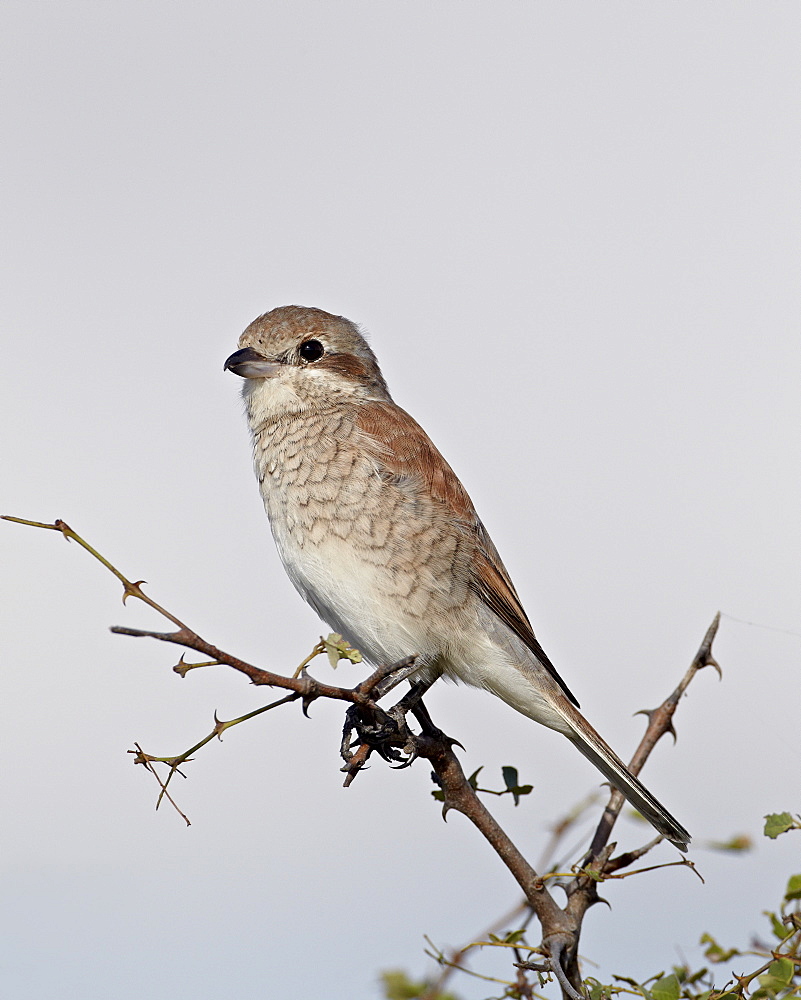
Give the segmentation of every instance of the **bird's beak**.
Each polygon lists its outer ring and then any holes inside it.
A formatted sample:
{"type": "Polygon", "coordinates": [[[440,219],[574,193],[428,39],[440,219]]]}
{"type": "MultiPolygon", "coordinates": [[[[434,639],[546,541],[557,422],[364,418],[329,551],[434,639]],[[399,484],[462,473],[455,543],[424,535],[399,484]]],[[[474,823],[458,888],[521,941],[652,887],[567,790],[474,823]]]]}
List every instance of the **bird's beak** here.
{"type": "Polygon", "coordinates": [[[224,365],[224,370],[229,370],[243,378],[268,378],[274,376],[282,366],[269,360],[250,347],[246,347],[235,352],[227,359],[224,365]]]}

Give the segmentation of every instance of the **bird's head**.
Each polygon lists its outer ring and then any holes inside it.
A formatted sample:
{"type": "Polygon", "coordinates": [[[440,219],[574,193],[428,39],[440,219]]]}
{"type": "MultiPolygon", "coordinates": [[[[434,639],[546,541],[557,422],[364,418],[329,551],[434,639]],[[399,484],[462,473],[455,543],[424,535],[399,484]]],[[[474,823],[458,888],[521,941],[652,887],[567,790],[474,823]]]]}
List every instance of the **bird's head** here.
{"type": "Polygon", "coordinates": [[[243,391],[250,408],[265,417],[330,407],[339,403],[391,398],[374,354],[355,324],[346,319],[315,308],[285,305],[262,315],[248,326],[239,339],[239,349],[226,360],[224,367],[245,379],[243,391]]]}

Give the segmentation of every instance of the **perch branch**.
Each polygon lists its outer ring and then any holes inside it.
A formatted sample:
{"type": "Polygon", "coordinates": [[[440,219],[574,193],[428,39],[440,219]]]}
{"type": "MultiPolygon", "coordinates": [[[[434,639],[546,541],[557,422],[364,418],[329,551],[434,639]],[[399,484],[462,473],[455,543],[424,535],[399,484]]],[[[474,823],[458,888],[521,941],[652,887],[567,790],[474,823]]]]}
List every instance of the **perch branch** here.
{"type": "MultiPolygon", "coordinates": [[[[659,740],[669,732],[676,739],[672,720],[681,697],[699,670],[712,665],[721,676],[721,669],[711,652],[713,641],[717,633],[720,621],[719,611],[714,617],[693,660],[678,685],[658,708],[651,710],[642,710],[635,714],[645,714],[648,719],[647,728],[628,766],[632,774],[638,775],[659,740]]],[[[621,792],[613,790],[589,849],[589,856],[594,858],[607,843],[613,827],[625,801],[621,792]]]]}
{"type": "MultiPolygon", "coordinates": [[[[594,836],[581,872],[563,886],[568,896],[568,902],[562,913],[568,917],[567,926],[572,927],[573,947],[564,952],[571,989],[567,991],[562,983],[563,995],[573,997],[572,989],[580,986],[577,956],[577,946],[584,915],[589,908],[600,900],[597,889],[598,882],[610,877],[622,877],[613,873],[629,866],[660,843],[662,838],[656,838],[641,848],[613,857],[608,841],[624,800],[616,790],[611,796],[594,836]]],[[[681,697],[699,670],[706,666],[713,666],[720,674],[720,667],[712,655],[712,644],[719,626],[720,615],[716,613],[690,666],[675,689],[658,709],[645,713],[648,717],[648,726],[632,758],[630,769],[635,774],[639,773],[658,740],[667,732],[673,733],[672,719],[681,697]]],[[[455,950],[453,963],[437,978],[436,989],[442,992],[447,981],[462,961],[467,948],[455,950]]],[[[551,847],[555,848],[559,839],[583,810],[583,804],[557,825],[551,847]]],[[[543,919],[549,919],[549,913],[541,914],[533,905],[527,892],[526,902],[513,910],[510,915],[528,911],[535,914],[543,925],[543,942],[547,936],[543,919]]],[[[683,859],[672,864],[690,867],[698,874],[693,865],[683,859]]]]}
{"type": "Polygon", "coordinates": [[[451,810],[459,811],[474,824],[509,870],[522,890],[529,905],[541,923],[543,931],[543,948],[550,957],[549,967],[561,982],[572,982],[568,995],[579,998],[580,978],[570,977],[569,970],[560,968],[560,955],[575,948],[576,940],[572,917],[558,905],[542,880],[481,801],[469,782],[448,740],[424,735],[415,738],[415,752],[431,764],[444,795],[443,817],[451,810]]]}

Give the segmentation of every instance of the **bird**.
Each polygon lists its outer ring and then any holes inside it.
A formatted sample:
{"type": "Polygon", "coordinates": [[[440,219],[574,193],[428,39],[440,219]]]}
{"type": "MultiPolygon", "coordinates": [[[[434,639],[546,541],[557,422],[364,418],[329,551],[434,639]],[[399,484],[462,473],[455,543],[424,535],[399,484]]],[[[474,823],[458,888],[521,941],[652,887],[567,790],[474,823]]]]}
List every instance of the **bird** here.
{"type": "Polygon", "coordinates": [[[393,401],[374,353],[356,323],[318,308],[293,305],[275,308],[254,320],[241,335],[237,349],[223,367],[242,378],[245,409],[252,438],[254,468],[278,553],[292,584],[319,616],[374,665],[390,664],[416,653],[414,680],[427,686],[442,676],[489,691],[523,715],[565,736],[661,835],[685,852],[691,835],[638,780],[580,712],[578,703],[539,643],[509,575],[465,488],[420,425],[393,401]]]}

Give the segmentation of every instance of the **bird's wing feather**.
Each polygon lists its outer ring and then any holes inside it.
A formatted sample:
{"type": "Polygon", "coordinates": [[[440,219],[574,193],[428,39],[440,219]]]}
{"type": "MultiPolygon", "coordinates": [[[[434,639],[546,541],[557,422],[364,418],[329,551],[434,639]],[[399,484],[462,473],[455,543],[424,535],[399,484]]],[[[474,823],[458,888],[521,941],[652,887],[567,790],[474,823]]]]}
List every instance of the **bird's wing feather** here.
{"type": "Polygon", "coordinates": [[[471,500],[458,478],[427,435],[411,416],[394,404],[380,400],[358,406],[355,418],[356,425],[370,443],[372,455],[377,464],[389,477],[410,480],[434,499],[447,507],[461,528],[473,536],[475,543],[474,571],[470,587],[486,605],[525,645],[559,685],[566,697],[578,707],[578,703],[539,644],[511,580],[489,535],[476,513],[471,500]]]}

